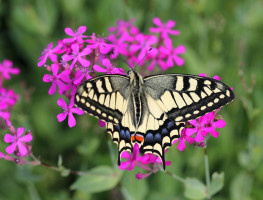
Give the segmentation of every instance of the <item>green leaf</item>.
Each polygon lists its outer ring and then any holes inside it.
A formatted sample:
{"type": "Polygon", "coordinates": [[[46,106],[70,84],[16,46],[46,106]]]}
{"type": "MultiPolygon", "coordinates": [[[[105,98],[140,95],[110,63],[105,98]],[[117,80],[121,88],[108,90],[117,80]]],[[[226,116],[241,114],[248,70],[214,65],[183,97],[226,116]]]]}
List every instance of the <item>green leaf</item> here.
{"type": "Polygon", "coordinates": [[[77,180],[70,188],[74,190],[80,190],[84,191],[88,193],[92,193],[104,191],[109,190],[115,187],[118,183],[120,179],[121,175],[121,171],[119,170],[115,170],[112,168],[108,166],[100,166],[90,170],[86,175],[80,176],[77,180]]]}
{"type": "Polygon", "coordinates": [[[131,171],[126,171],[126,172],[123,177],[122,182],[122,193],[127,200],[142,200],[146,199],[147,191],[148,193],[149,189],[147,183],[147,179],[143,179],[139,180],[134,176],[139,172],[140,169],[135,169],[131,171]]]}
{"type": "Polygon", "coordinates": [[[231,199],[234,199],[245,200],[249,199],[249,196],[252,188],[253,178],[248,173],[242,172],[235,177],[231,184],[230,190],[231,194],[231,199]]]}
{"type": "Polygon", "coordinates": [[[207,189],[205,185],[200,181],[198,179],[192,178],[186,178],[185,181],[185,191],[184,193],[185,197],[189,198],[190,199],[203,199],[207,197],[208,195],[207,189]]]}
{"type": "Polygon", "coordinates": [[[210,185],[208,189],[210,196],[212,196],[218,192],[223,188],[224,182],[224,172],[220,173],[215,172],[215,173],[212,174],[212,180],[210,185]]]}

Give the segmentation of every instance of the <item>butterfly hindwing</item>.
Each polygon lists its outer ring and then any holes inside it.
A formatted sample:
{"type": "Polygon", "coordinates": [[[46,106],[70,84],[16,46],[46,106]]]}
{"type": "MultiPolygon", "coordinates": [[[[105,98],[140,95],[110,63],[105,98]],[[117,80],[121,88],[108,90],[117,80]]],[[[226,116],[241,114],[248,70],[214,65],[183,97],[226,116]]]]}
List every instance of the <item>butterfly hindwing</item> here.
{"type": "Polygon", "coordinates": [[[110,123],[117,124],[122,120],[122,117],[127,108],[128,101],[129,95],[129,80],[126,76],[118,75],[103,75],[105,76],[100,76],[89,80],[80,85],[76,92],[75,99],[75,104],[82,109],[88,113],[100,119],[110,123]]]}
{"type": "Polygon", "coordinates": [[[148,93],[168,115],[168,118],[173,119],[178,122],[185,122],[190,120],[195,119],[206,114],[207,113],[219,108],[224,105],[230,102],[234,99],[234,95],[232,91],[228,86],[221,82],[211,78],[204,77],[192,75],[178,74],[169,74],[165,75],[157,75],[146,77],[144,79],[144,83],[145,93],[148,93]]]}
{"type": "Polygon", "coordinates": [[[131,143],[131,134],[128,128],[125,128],[118,124],[119,125],[115,125],[111,123],[107,123],[106,126],[106,131],[111,135],[113,142],[117,144],[118,148],[118,165],[120,165],[120,161],[121,155],[124,151],[132,152],[133,151],[133,147],[131,143]]]}

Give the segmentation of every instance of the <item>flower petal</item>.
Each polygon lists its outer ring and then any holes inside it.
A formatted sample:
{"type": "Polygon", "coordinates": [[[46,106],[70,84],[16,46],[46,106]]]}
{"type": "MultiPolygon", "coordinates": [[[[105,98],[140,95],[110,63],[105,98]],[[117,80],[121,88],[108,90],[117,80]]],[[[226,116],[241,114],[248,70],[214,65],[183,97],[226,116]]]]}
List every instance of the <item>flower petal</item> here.
{"type": "Polygon", "coordinates": [[[67,114],[68,113],[64,112],[57,115],[57,117],[58,121],[60,122],[64,121],[67,115],[67,114]]]}
{"type": "Polygon", "coordinates": [[[64,99],[63,98],[59,98],[57,102],[58,105],[64,109],[66,106],[67,108],[67,105],[64,99]]]}
{"type": "Polygon", "coordinates": [[[76,125],[76,121],[72,113],[70,112],[68,115],[68,124],[70,128],[76,125]]]}
{"type": "Polygon", "coordinates": [[[10,134],[6,134],[4,137],[4,142],[6,143],[10,143],[14,142],[14,136],[10,134]]]}
{"type": "Polygon", "coordinates": [[[33,138],[34,137],[30,134],[28,134],[20,138],[20,141],[23,142],[31,142],[33,138]]]}
{"type": "Polygon", "coordinates": [[[23,133],[24,131],[24,127],[21,127],[17,128],[17,134],[19,138],[23,133]]]}
{"type": "Polygon", "coordinates": [[[17,144],[15,143],[13,143],[6,148],[6,152],[9,154],[11,154],[15,151],[17,144]]]}
{"type": "Polygon", "coordinates": [[[21,155],[26,155],[28,151],[25,147],[21,142],[19,142],[17,143],[18,147],[18,150],[21,155]]]}

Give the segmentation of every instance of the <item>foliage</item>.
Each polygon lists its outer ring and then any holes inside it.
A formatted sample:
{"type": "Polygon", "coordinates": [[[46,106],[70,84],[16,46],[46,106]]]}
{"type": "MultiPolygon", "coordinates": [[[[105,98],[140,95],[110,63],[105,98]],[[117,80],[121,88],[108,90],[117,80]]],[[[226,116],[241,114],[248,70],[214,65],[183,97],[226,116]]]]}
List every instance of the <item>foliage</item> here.
{"type": "MultiPolygon", "coordinates": [[[[263,96],[261,89],[263,84],[262,73],[262,60],[261,33],[263,28],[262,17],[262,1],[256,1],[197,1],[153,1],[84,1],[80,0],[72,1],[54,1],[50,0],[28,1],[23,1],[1,1],[0,12],[0,62],[5,59],[12,60],[15,67],[20,67],[20,74],[12,76],[11,81],[6,81],[5,86],[14,90],[20,97],[12,111],[11,120],[16,128],[24,126],[26,130],[31,130],[34,138],[32,144],[34,155],[39,155],[46,166],[55,165],[60,154],[63,159],[56,168],[60,173],[41,166],[20,165],[0,159],[0,174],[3,180],[0,184],[0,199],[128,199],[179,199],[192,198],[194,190],[200,199],[212,194],[218,199],[261,199],[261,192],[263,185],[263,138],[261,121],[263,120],[261,100],[263,96]],[[165,156],[174,164],[167,166],[167,170],[175,174],[155,173],[146,179],[138,180],[134,177],[139,171],[137,167],[132,171],[126,171],[121,174],[112,164],[104,128],[99,127],[96,119],[88,116],[76,117],[78,125],[69,129],[67,122],[59,123],[56,117],[62,110],[55,102],[60,98],[57,93],[52,96],[47,95],[50,85],[42,82],[41,78],[46,72],[37,68],[37,60],[43,49],[51,42],[55,43],[65,36],[64,27],[70,27],[75,30],[81,25],[87,25],[87,31],[90,36],[94,32],[104,34],[108,33],[107,29],[115,25],[119,19],[129,20],[135,18],[135,24],[142,32],[147,33],[152,24],[152,19],[157,16],[164,22],[171,19],[176,21],[176,29],[180,30],[180,40],[177,36],[173,42],[177,45],[185,44],[186,52],[180,56],[185,62],[182,68],[175,67],[169,69],[167,73],[178,73],[199,74],[204,72],[209,76],[220,75],[221,79],[234,88],[236,100],[220,112],[227,124],[220,132],[219,138],[209,138],[208,149],[209,164],[211,172],[222,172],[213,174],[208,188],[204,185],[205,179],[205,174],[202,150],[189,145],[183,152],[178,151],[174,145],[165,156]],[[87,179],[86,184],[95,185],[93,177],[102,170],[96,180],[105,181],[104,190],[95,186],[93,190],[77,190],[73,192],[69,189],[77,189],[80,179],[87,179]],[[91,169],[91,174],[84,175],[76,182],[76,175],[69,174],[68,169],[87,171],[91,169]],[[172,178],[176,174],[186,178],[185,185],[172,178]],[[98,167],[108,165],[103,169],[98,167]]],[[[0,129],[0,136],[2,142],[8,129],[0,129]]],[[[0,151],[4,152],[5,144],[1,142],[0,147],[0,151]]],[[[113,145],[112,153],[116,156],[116,149],[113,145]]],[[[117,66],[125,66],[120,61],[117,66]]]]}

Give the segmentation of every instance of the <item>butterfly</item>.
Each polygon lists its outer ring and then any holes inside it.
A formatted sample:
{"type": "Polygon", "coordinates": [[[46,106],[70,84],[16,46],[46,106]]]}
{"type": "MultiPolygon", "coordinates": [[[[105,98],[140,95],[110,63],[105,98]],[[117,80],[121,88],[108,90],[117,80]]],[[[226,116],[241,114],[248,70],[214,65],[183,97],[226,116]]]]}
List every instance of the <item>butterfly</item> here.
{"type": "Polygon", "coordinates": [[[120,165],[121,154],[125,151],[132,152],[135,144],[138,143],[141,154],[152,153],[160,157],[162,161],[165,170],[165,150],[170,147],[174,140],[180,137],[180,132],[184,127],[186,122],[200,117],[229,103],[234,99],[234,94],[230,88],[225,84],[215,79],[193,75],[181,74],[175,74],[155,75],[143,77],[132,68],[128,71],[128,75],[119,75],[115,74],[99,76],[86,81],[79,86],[75,95],[75,105],[90,114],[106,122],[106,130],[112,137],[113,142],[118,145],[118,165],[120,165]]]}

